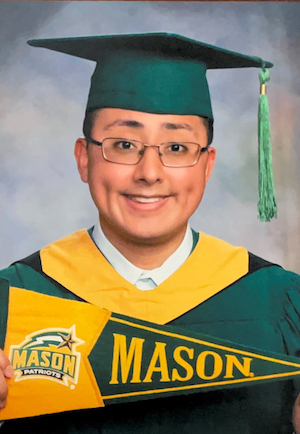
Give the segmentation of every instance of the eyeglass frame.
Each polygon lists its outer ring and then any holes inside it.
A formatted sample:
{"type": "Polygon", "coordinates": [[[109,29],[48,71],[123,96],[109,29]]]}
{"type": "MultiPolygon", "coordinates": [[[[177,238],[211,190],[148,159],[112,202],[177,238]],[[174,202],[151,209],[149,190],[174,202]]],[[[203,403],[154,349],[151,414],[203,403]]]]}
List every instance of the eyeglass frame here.
{"type": "Polygon", "coordinates": [[[192,143],[198,146],[199,148],[197,159],[193,163],[189,165],[179,166],[168,165],[163,162],[161,158],[162,155],[159,151],[160,146],[165,143],[173,143],[175,144],[177,142],[164,142],[158,145],[149,145],[139,141],[139,140],[115,137],[110,137],[104,138],[102,142],[97,141],[93,139],[90,137],[85,137],[85,139],[87,143],[91,143],[100,147],[101,147],[103,157],[105,160],[114,164],[135,165],[136,165],[140,162],[143,157],[144,153],[146,147],[151,148],[158,148],[158,155],[161,162],[165,167],[180,168],[187,167],[191,167],[195,165],[196,165],[199,160],[201,154],[207,151],[210,145],[211,144],[207,144],[206,147],[201,147],[201,145],[197,143],[193,142],[182,142],[185,143],[192,143]],[[141,158],[135,163],[122,163],[109,160],[104,154],[102,145],[104,140],[108,140],[106,139],[117,139],[126,141],[130,142],[130,140],[141,143],[144,147],[143,152],[143,154],[141,154],[141,158]]]}

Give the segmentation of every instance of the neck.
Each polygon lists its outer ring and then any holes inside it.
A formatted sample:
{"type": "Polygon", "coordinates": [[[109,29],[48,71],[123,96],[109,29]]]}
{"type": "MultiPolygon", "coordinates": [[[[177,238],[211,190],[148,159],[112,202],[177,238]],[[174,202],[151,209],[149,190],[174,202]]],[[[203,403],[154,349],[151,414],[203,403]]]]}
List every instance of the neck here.
{"type": "Polygon", "coordinates": [[[186,231],[187,224],[175,233],[165,234],[163,236],[154,238],[141,238],[135,237],[129,234],[123,235],[117,233],[102,221],[100,223],[104,234],[113,246],[130,262],[137,267],[146,270],[154,269],[159,267],[174,253],[183,241],[186,231]]]}

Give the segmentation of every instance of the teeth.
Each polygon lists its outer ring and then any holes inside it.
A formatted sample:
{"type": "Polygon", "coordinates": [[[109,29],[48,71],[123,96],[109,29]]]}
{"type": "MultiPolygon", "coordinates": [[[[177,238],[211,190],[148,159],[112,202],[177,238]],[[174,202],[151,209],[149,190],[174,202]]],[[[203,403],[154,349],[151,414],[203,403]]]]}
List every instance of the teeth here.
{"type": "Polygon", "coordinates": [[[163,198],[157,197],[149,198],[143,197],[129,196],[130,199],[137,202],[144,203],[151,203],[156,202],[162,199],[163,198]]]}

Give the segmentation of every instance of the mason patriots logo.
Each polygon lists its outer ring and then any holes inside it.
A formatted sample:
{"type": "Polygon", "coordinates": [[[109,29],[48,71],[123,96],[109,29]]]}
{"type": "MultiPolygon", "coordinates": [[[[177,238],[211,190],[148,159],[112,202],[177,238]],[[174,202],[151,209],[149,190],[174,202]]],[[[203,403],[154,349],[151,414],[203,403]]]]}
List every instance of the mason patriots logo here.
{"type": "Polygon", "coordinates": [[[70,381],[73,387],[76,383],[77,385],[80,365],[81,353],[76,351],[77,346],[85,343],[76,336],[75,324],[70,329],[56,328],[49,328],[37,331],[27,336],[23,342],[19,345],[12,345],[10,349],[10,359],[16,375],[15,381],[19,381],[27,379],[39,379],[43,378],[63,384],[68,387],[70,381]]]}

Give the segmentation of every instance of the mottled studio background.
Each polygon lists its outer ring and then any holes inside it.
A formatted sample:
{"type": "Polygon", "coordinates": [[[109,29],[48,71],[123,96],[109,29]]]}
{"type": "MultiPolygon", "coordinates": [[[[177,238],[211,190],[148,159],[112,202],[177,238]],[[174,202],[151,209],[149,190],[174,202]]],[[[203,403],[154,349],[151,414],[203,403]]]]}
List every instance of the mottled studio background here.
{"type": "Polygon", "coordinates": [[[125,2],[0,2],[0,245],[0,268],[77,229],[93,225],[97,216],[86,187],[79,179],[72,154],[74,141],[80,135],[90,76],[94,67],[93,63],[46,50],[27,46],[26,39],[37,38],[162,31],[177,33],[247,54],[260,56],[275,63],[268,91],[271,106],[274,168],[279,211],[277,220],[270,223],[259,223],[256,218],[257,186],[257,154],[256,121],[258,90],[258,69],[208,72],[216,121],[214,144],[218,151],[218,160],[201,206],[192,219],[193,227],[223,238],[231,243],[243,245],[253,252],[300,273],[300,198],[300,149],[298,141],[300,130],[300,51],[300,4],[274,2],[125,2]]]}

